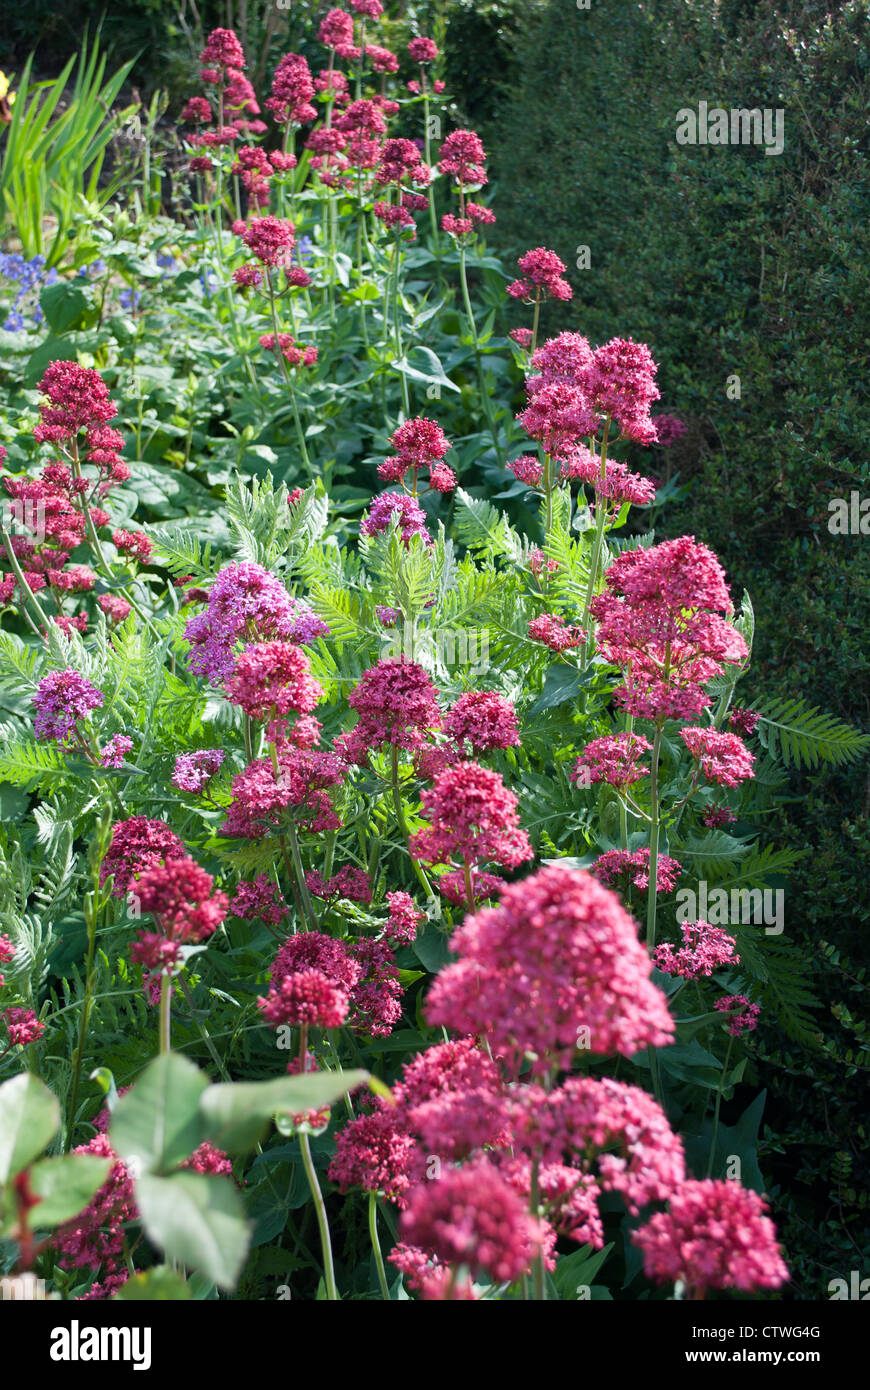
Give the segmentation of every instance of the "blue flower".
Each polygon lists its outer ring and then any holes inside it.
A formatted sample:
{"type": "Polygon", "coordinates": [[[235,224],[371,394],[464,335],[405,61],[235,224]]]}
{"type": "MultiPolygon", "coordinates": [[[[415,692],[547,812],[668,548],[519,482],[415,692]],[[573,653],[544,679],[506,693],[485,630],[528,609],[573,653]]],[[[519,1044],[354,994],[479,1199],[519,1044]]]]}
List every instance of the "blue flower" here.
{"type": "Polygon", "coordinates": [[[177,265],[175,257],[168,253],[159,253],[156,257],[156,263],[158,267],[167,272],[175,269],[177,265]]]}
{"type": "Polygon", "coordinates": [[[141,292],[131,289],[124,289],[120,291],[119,298],[121,307],[127,310],[135,310],[141,300],[141,292]]]}
{"type": "Polygon", "coordinates": [[[20,332],[24,327],[24,321],[22,315],[14,311],[11,311],[3,324],[3,329],[8,332],[20,332]]]}

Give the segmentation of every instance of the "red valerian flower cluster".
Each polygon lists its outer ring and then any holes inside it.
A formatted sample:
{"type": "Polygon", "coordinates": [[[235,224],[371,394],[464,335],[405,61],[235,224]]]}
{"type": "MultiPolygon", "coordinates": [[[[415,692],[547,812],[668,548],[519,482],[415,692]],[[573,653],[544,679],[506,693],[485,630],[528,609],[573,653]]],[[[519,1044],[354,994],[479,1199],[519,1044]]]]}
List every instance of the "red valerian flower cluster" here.
{"type": "Polygon", "coordinates": [[[682,946],[675,949],[671,943],[660,944],[653,953],[654,964],[662,972],[689,980],[710,977],[715,969],[739,963],[741,957],[736,952],[736,941],[721,928],[701,920],[682,924],[682,946]]]}

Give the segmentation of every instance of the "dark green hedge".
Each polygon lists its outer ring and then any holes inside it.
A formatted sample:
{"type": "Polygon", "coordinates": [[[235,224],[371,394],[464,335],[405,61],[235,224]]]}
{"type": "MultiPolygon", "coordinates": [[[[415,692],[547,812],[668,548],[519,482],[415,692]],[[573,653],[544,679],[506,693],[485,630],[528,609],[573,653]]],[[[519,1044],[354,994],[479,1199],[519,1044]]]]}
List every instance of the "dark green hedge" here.
{"type": "MultiPolygon", "coordinates": [[[[663,401],[690,423],[672,462],[691,490],[660,519],[662,533],[693,532],[721,554],[735,591],[750,589],[758,614],[757,661],[748,695],[799,694],[865,729],[870,721],[867,626],[870,618],[870,535],[831,535],[827,501],[856,491],[869,500],[870,393],[866,389],[870,317],[867,294],[867,227],[870,214],[865,105],[870,58],[866,3],[675,0],[610,4],[555,0],[530,12],[506,58],[507,79],[498,113],[486,130],[499,187],[497,240],[512,255],[539,243],[555,249],[568,264],[576,298],[549,314],[548,332],[570,326],[598,342],[616,334],[649,342],[660,365],[663,401]],[[705,99],[712,106],[784,109],[785,148],[777,157],[756,146],[680,146],[675,141],[676,113],[705,99]],[[580,245],[591,248],[591,270],[574,268],[580,245]],[[740,400],[726,398],[726,381],[740,375],[740,400]]],[[[789,813],[767,832],[808,852],[786,893],[786,930],[815,964],[823,1044],[817,1056],[801,1052],[771,1030],[759,1030],[759,1082],[769,1087],[767,1175],[801,1297],[826,1298],[828,1281],[868,1263],[866,1081],[870,1064],[866,1020],[870,776],[860,765],[841,774],[797,774],[789,813]]]]}

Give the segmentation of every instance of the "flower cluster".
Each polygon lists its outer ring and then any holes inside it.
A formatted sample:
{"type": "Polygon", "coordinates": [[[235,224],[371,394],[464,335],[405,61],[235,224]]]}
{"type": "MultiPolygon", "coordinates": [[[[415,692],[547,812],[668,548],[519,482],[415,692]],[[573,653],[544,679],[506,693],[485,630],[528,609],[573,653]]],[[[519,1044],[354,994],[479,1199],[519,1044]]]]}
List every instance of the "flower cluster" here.
{"type": "Polygon", "coordinates": [[[739,963],[740,957],[736,952],[736,941],[721,928],[701,920],[694,922],[684,923],[682,927],[682,946],[676,949],[669,942],[656,947],[653,958],[657,968],[667,974],[680,976],[689,981],[711,976],[714,970],[729,965],[739,963]]]}

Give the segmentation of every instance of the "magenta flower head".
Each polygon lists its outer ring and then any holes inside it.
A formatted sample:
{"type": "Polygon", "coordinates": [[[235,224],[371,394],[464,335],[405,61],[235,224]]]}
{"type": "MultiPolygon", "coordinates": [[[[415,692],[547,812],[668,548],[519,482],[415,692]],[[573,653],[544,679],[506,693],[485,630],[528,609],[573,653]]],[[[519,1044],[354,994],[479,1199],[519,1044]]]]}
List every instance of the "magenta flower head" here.
{"type": "Polygon", "coordinates": [[[460,696],[444,720],[444,732],[462,748],[467,742],[475,753],[520,745],[520,738],[516,710],[510,701],[494,692],[482,691],[471,691],[460,696]]]}
{"type": "Polygon", "coordinates": [[[425,670],[416,663],[390,658],[379,662],[364,673],[348,697],[348,703],[360,718],[352,731],[336,740],[336,744],[351,761],[363,765],[371,752],[390,746],[414,751],[422,747],[430,734],[441,727],[441,712],[438,704],[437,691],[425,670]]]}
{"type": "Polygon", "coordinates": [[[732,1180],[689,1180],[671,1197],[668,1211],[654,1215],[646,1225],[632,1232],[631,1239],[643,1251],[645,1275],[659,1283],[684,1283],[687,1298],[701,1299],[708,1289],[738,1289],[745,1292],[778,1287],[790,1278],[776,1240],[776,1233],[763,1198],[732,1180]]]}
{"type": "Polygon", "coordinates": [[[409,55],[413,61],[422,64],[432,62],[438,56],[439,50],[434,41],[427,37],[420,36],[410,40],[407,47],[409,55]]]}
{"type": "Polygon", "coordinates": [[[415,856],[429,863],[450,863],[453,859],[472,865],[484,862],[494,862],[507,867],[514,867],[534,856],[527,834],[519,826],[517,797],[506,787],[500,775],[473,762],[460,762],[448,767],[436,777],[433,787],[422,792],[423,812],[433,825],[413,835],[409,846],[415,856]]]}
{"type": "Polygon", "coordinates": [[[626,732],[622,732],[594,740],[585,746],[570,777],[582,785],[603,782],[622,789],[649,774],[649,767],[640,763],[644,753],[651,750],[652,745],[642,736],[626,732]]]}
{"type": "Polygon", "coordinates": [[[664,943],[656,948],[653,959],[656,967],[664,973],[692,980],[711,976],[714,969],[739,963],[741,957],[736,952],[736,940],[719,927],[700,920],[682,925],[683,945],[676,949],[671,943],[664,943]]]}
{"type": "Polygon", "coordinates": [[[414,536],[420,536],[426,545],[432,543],[426,525],[426,516],[416,499],[403,493],[384,493],[373,499],[368,516],[361,524],[360,529],[362,535],[373,536],[389,530],[393,524],[397,525],[403,542],[407,545],[414,536]]]}
{"type": "Polygon", "coordinates": [[[289,266],[295,241],[295,227],[292,222],[271,216],[253,219],[242,236],[242,241],[260,262],[268,267],[289,266]]]}
{"type": "Polygon", "coordinates": [[[289,642],[271,641],[252,645],[245,649],[237,659],[233,675],[225,684],[227,699],[242,707],[249,716],[260,719],[275,718],[289,713],[310,714],[323,695],[323,688],[311,674],[310,662],[304,651],[289,642]]]}
{"type": "Polygon", "coordinates": [[[234,30],[223,28],[217,28],[209,34],[205,47],[200,55],[200,62],[207,68],[227,69],[232,68],[243,69],[245,65],[244,50],[234,30]]]}
{"type": "Polygon", "coordinates": [[[353,45],[354,25],[353,16],[338,8],[329,10],[321,22],[318,33],[319,41],[328,47],[335,48],[353,45]]]}
{"type": "Polygon", "coordinates": [[[473,130],[461,129],[452,132],[447,136],[441,148],[438,166],[441,173],[452,176],[459,188],[482,186],[488,182],[485,168],[486,154],[481,139],[473,130]]]}
{"type": "Polygon", "coordinates": [[[642,444],[656,443],[657,430],[650,416],[650,406],[660,395],[656,382],[656,365],[648,348],[630,339],[615,338],[595,350],[586,374],[586,388],[593,406],[601,415],[610,415],[618,422],[623,436],[642,444]]]}
{"type": "Polygon", "coordinates": [[[482,1158],[459,1168],[451,1169],[437,1180],[420,1182],[412,1190],[400,1220],[399,1233],[402,1241],[449,1266],[466,1266],[475,1279],[488,1275],[497,1283],[512,1283],[527,1271],[542,1246],[544,1237],[540,1223],[530,1215],[523,1200],[487,1159],[482,1158]]]}
{"type": "Polygon", "coordinates": [[[109,876],[113,876],[113,896],[123,896],[138,875],[150,868],[170,860],[187,856],[185,847],[179,838],[164,821],[138,816],[114,824],[112,839],[101,866],[100,883],[104,884],[109,876]]]}
{"type": "Polygon", "coordinates": [[[40,405],[40,423],[33,429],[34,438],[39,442],[58,443],[74,439],[81,429],[93,430],[103,426],[117,414],[117,409],[109,397],[108,389],[97,371],[67,361],[56,361],[49,364],[38,385],[38,389],[47,400],[40,405]]]}
{"type": "Polygon", "coordinates": [[[552,298],[569,301],[574,295],[570,284],[563,278],[567,268],[556,253],[540,246],[527,252],[519,258],[518,263],[522,276],[508,286],[507,292],[511,297],[532,301],[538,298],[552,298]]]}
{"type": "Polygon", "coordinates": [[[733,1036],[738,1037],[755,1030],[760,1012],[760,1006],[749,1001],[747,997],[743,995],[721,997],[714,1005],[715,1009],[728,1015],[728,1024],[727,1031],[733,1036]]]}
{"type": "Polygon", "coordinates": [[[212,749],[176,755],[172,779],[175,787],[193,794],[199,794],[217,772],[225,759],[225,754],[222,750],[212,749]]]}
{"type": "Polygon", "coordinates": [[[732,787],[753,776],[754,757],[737,735],[702,727],[680,729],[680,735],[694,758],[698,760],[702,773],[707,780],[732,787]]]}
{"type": "Polygon", "coordinates": [[[614,895],[585,873],[554,864],[503,890],[499,905],[469,916],[454,933],[452,945],[459,959],[442,970],[430,990],[426,1010],[428,1022],[486,1038],[491,1048],[516,1073],[528,1058],[533,1072],[543,1075],[555,1065],[568,1068],[578,1046],[594,1054],[618,1053],[629,1057],[646,1045],[663,1046],[674,1037],[674,1025],[663,996],[652,983],[650,958],[638,939],[638,927],[614,895]]]}
{"type": "Polygon", "coordinates": [[[71,668],[61,671],[50,671],[40,681],[32,697],[32,703],[36,712],[34,720],[34,732],[37,739],[51,739],[63,744],[74,732],[79,721],[88,717],[91,711],[103,705],[104,695],[77,671],[71,668]]]}

